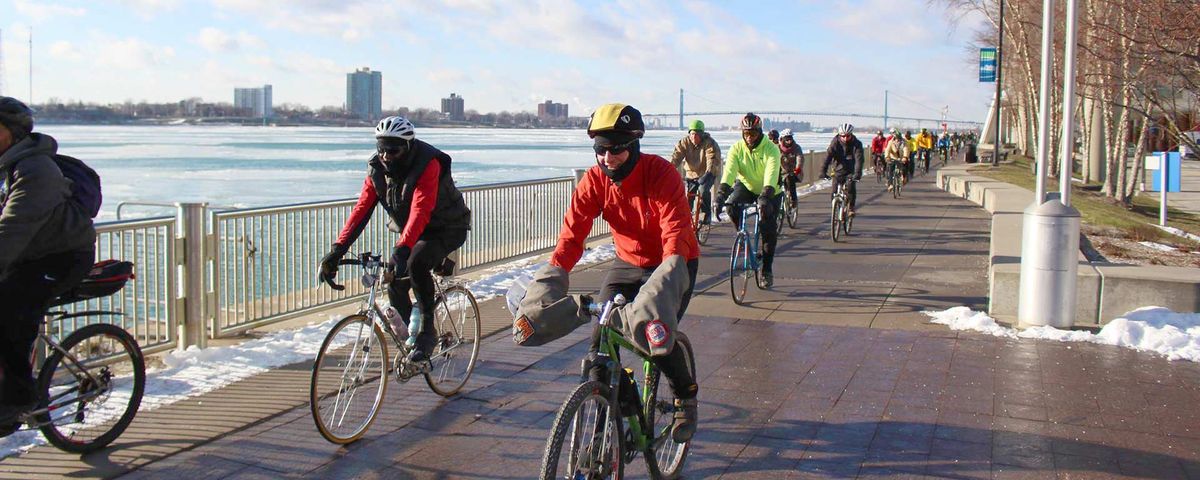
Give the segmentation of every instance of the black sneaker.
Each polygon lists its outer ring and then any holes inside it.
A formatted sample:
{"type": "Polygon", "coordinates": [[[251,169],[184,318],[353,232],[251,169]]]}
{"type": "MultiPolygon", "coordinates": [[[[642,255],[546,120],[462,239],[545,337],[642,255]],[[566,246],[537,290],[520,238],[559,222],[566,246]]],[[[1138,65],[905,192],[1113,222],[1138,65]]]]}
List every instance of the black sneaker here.
{"type": "Polygon", "coordinates": [[[771,288],[773,285],[773,276],[771,271],[763,271],[761,275],[762,275],[763,283],[764,288],[771,288]]]}
{"type": "Polygon", "coordinates": [[[697,413],[697,401],[695,398],[689,399],[680,399],[676,398],[674,401],[675,410],[673,415],[672,436],[673,441],[680,444],[685,443],[691,440],[695,433],[698,416],[697,413]]]}
{"type": "Polygon", "coordinates": [[[0,425],[19,424],[21,416],[30,412],[36,407],[36,402],[31,402],[20,404],[0,404],[0,425]]]}
{"type": "Polygon", "coordinates": [[[422,332],[417,337],[415,348],[409,353],[408,360],[413,363],[424,362],[428,362],[432,351],[438,338],[433,333],[427,332],[422,332]]]}

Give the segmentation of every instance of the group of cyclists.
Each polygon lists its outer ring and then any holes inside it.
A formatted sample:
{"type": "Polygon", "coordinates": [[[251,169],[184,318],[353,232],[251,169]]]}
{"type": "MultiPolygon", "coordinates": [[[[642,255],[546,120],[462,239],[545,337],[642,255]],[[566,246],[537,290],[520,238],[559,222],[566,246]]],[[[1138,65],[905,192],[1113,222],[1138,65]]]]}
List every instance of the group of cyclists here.
{"type": "Polygon", "coordinates": [[[972,132],[946,132],[936,135],[924,128],[915,136],[908,130],[902,136],[898,129],[892,128],[885,137],[883,130],[878,130],[870,145],[873,169],[877,175],[887,179],[889,191],[894,189],[894,178],[905,184],[915,173],[916,166],[921,162],[924,173],[929,171],[931,159],[935,154],[939,156],[944,164],[962,148],[974,141],[972,132]],[[900,172],[894,172],[898,167],[900,172]]]}

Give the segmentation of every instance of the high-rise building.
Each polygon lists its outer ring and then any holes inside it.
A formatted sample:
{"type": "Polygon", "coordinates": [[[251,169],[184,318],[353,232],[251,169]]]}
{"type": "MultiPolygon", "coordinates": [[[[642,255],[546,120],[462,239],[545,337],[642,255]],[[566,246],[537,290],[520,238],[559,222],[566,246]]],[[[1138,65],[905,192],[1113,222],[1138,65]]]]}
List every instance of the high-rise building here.
{"type": "Polygon", "coordinates": [[[465,120],[464,109],[464,98],[455,94],[456,93],[451,93],[449,97],[441,99],[441,113],[446,114],[452,120],[465,120]]]}
{"type": "Polygon", "coordinates": [[[550,100],[547,100],[543,103],[538,104],[538,117],[543,119],[552,118],[560,118],[564,119],[568,118],[568,105],[563,103],[555,103],[550,100]]]}
{"type": "Polygon", "coordinates": [[[235,95],[234,104],[235,108],[251,110],[253,116],[267,118],[273,117],[272,92],[272,86],[268,84],[262,87],[244,88],[235,88],[235,95]]]}
{"type": "Polygon", "coordinates": [[[372,71],[368,66],[347,74],[346,103],[345,108],[347,112],[366,120],[377,120],[381,116],[382,108],[382,73],[378,71],[372,71]]]}

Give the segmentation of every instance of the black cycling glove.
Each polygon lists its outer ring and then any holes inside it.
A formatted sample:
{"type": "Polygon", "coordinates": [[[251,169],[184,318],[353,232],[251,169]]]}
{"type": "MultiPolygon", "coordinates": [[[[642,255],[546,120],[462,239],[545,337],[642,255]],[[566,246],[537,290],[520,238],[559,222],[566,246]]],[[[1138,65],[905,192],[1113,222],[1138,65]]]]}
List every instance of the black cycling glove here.
{"type": "Polygon", "coordinates": [[[336,277],[339,262],[348,250],[348,247],[342,245],[337,243],[333,243],[329,252],[321,261],[319,272],[319,280],[332,282],[336,277]]]}

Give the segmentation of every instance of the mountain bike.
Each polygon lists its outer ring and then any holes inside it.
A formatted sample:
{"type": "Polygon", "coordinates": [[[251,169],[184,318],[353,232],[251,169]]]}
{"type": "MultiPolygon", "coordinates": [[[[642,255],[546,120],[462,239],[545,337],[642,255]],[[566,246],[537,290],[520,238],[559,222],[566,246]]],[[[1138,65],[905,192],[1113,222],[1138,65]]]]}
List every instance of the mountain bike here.
{"type": "Polygon", "coordinates": [[[883,159],[882,155],[872,153],[872,161],[873,169],[876,175],[877,179],[877,183],[883,183],[885,175],[886,163],[883,159]]]}
{"type": "MultiPolygon", "coordinates": [[[[18,423],[2,427],[1,436],[12,434],[22,426],[39,429],[49,443],[66,452],[84,454],[104,448],[123,433],[136,415],[145,389],[145,367],[143,354],[134,337],[124,329],[108,323],[90,323],[75,331],[59,342],[43,328],[39,330],[38,339],[50,350],[38,373],[36,384],[38,401],[32,410],[18,416],[18,423]]],[[[107,260],[96,264],[80,285],[52,301],[49,308],[111,295],[122,289],[127,281],[133,278],[133,263],[107,260]]],[[[72,311],[47,311],[52,325],[63,325],[63,320],[102,316],[122,316],[120,312],[103,310],[72,311]]]]}
{"type": "Polygon", "coordinates": [[[703,197],[701,190],[701,184],[697,181],[693,179],[686,180],[687,192],[687,199],[691,209],[691,216],[693,227],[700,245],[705,245],[707,241],[712,227],[711,224],[704,224],[703,197]]]}
{"type": "MultiPolygon", "coordinates": [[[[472,374],[478,357],[480,337],[480,313],[475,297],[467,288],[445,278],[453,268],[453,262],[447,258],[435,271],[435,329],[437,340],[428,362],[412,363],[408,358],[413,347],[405,341],[408,332],[396,332],[376,303],[380,291],[393,280],[390,265],[379,256],[366,251],[355,258],[340,260],[338,265],[354,265],[363,267],[361,281],[368,291],[359,311],[338,321],[324,339],[313,366],[310,387],[310,410],[318,430],[325,439],[335,444],[347,444],[361,438],[372,423],[382,404],[390,373],[402,384],[421,373],[430,389],[444,398],[458,393],[472,374]],[[389,367],[388,342],[398,350],[389,367]]],[[[339,290],[345,287],[326,280],[332,288],[339,290]]]]}
{"type": "MultiPolygon", "coordinates": [[[[791,199],[786,197],[781,200],[781,205],[779,209],[778,221],[777,224],[779,233],[782,234],[784,230],[783,225],[786,223],[789,228],[795,228],[795,224],[797,220],[798,215],[796,206],[791,199]]],[[[789,195],[785,191],[784,196],[789,195]]]]}
{"type": "Polygon", "coordinates": [[[733,242],[730,257],[730,291],[735,304],[742,305],[748,288],[750,277],[754,278],[756,286],[760,289],[765,289],[760,271],[761,255],[759,251],[761,236],[759,229],[759,214],[756,206],[752,212],[750,207],[757,204],[751,202],[741,203],[732,203],[726,203],[727,208],[742,207],[740,227],[733,242]]]}
{"type": "MultiPolygon", "coordinates": [[[[692,442],[676,443],[672,437],[674,395],[649,357],[635,347],[612,322],[612,313],[627,302],[622,294],[601,306],[584,299],[586,311],[594,318],[592,340],[587,356],[582,360],[580,383],[569,395],[557,413],[544,452],[539,479],[621,479],[625,465],[632,462],[641,452],[652,478],[678,479],[692,442]],[[632,352],[643,363],[640,389],[632,368],[623,368],[621,361],[621,350],[632,352]]],[[[675,348],[684,348],[688,367],[695,376],[694,354],[689,339],[683,332],[676,331],[675,348]]]]}
{"type": "Polygon", "coordinates": [[[846,192],[851,183],[857,181],[848,176],[845,181],[835,185],[835,190],[832,201],[831,218],[831,237],[834,242],[838,242],[842,233],[849,234],[851,230],[853,220],[853,216],[849,215],[849,200],[846,192]]]}

